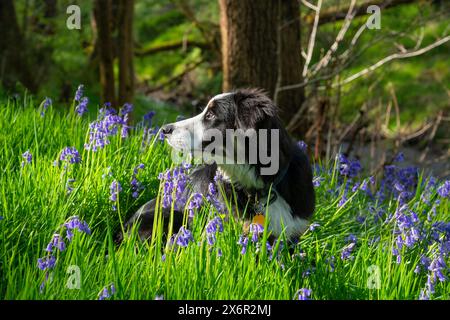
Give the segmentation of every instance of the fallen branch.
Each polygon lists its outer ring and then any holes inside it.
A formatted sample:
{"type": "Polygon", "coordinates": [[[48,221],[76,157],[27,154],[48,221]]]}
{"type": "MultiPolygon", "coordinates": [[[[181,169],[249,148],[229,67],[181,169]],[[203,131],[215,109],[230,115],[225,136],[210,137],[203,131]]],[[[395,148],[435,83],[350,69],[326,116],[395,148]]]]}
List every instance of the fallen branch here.
{"type": "Polygon", "coordinates": [[[167,42],[144,49],[140,50],[135,50],[135,56],[141,57],[162,52],[180,49],[184,49],[188,47],[197,47],[203,49],[208,49],[209,47],[207,43],[198,41],[190,40],[179,40],[177,41],[171,41],[167,42]]]}

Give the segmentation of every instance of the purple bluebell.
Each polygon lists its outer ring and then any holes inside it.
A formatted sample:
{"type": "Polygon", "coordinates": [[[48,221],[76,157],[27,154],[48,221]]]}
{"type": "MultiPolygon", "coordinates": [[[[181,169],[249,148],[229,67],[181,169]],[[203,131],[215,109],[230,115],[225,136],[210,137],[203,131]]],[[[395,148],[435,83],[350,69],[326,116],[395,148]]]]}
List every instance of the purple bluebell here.
{"type": "Polygon", "coordinates": [[[341,260],[344,260],[351,259],[352,256],[351,255],[353,250],[355,246],[355,243],[353,242],[347,245],[342,249],[341,256],[341,260]]]}
{"type": "Polygon", "coordinates": [[[77,89],[77,91],[76,91],[74,100],[80,102],[84,94],[84,85],[82,84],[80,84],[77,89]]]}
{"type": "Polygon", "coordinates": [[[356,159],[352,160],[348,159],[345,155],[341,154],[338,155],[339,167],[339,173],[343,176],[350,178],[356,177],[361,171],[362,169],[360,162],[356,159]]]}
{"type": "Polygon", "coordinates": [[[41,113],[40,111],[40,116],[42,117],[44,116],[46,111],[52,104],[52,99],[51,99],[47,97],[46,97],[43,103],[41,113]]]}
{"type": "Polygon", "coordinates": [[[59,234],[54,234],[51,241],[50,241],[45,250],[46,251],[50,253],[54,250],[52,249],[55,248],[59,250],[60,251],[64,251],[66,247],[66,246],[62,238],[59,234]]]}
{"type": "Polygon", "coordinates": [[[419,297],[419,300],[430,300],[430,292],[427,290],[421,290],[419,297]]]}
{"type": "Polygon", "coordinates": [[[194,241],[194,239],[191,232],[189,230],[182,226],[179,230],[176,237],[176,241],[177,245],[183,247],[187,247],[189,243],[194,241]]]}
{"type": "Polygon", "coordinates": [[[73,190],[73,184],[76,180],[71,178],[67,180],[66,185],[67,193],[70,194],[73,190]]]}
{"type": "MultiPolygon", "coordinates": [[[[114,109],[102,108],[100,110],[98,118],[89,125],[89,142],[85,144],[85,149],[90,150],[96,151],[103,148],[110,143],[109,137],[117,135],[120,127],[127,126],[126,119],[124,119],[120,116],[116,114],[114,109]]],[[[126,133],[128,132],[126,128],[126,133]]]]}
{"type": "Polygon", "coordinates": [[[189,213],[189,217],[192,218],[194,217],[194,210],[200,208],[203,202],[203,198],[202,194],[198,193],[194,193],[194,194],[191,199],[188,206],[189,213]]]}
{"type": "Polygon", "coordinates": [[[114,284],[111,284],[111,285],[104,287],[99,294],[99,300],[105,300],[111,298],[116,292],[116,290],[114,284]]]}
{"type": "Polygon", "coordinates": [[[121,115],[123,115],[123,116],[128,114],[132,112],[133,108],[133,105],[130,103],[125,103],[120,110],[121,115]]]}
{"type": "Polygon", "coordinates": [[[241,235],[239,239],[238,244],[242,247],[241,250],[241,254],[243,255],[247,252],[248,240],[249,240],[248,237],[241,235]]]}
{"type": "Polygon", "coordinates": [[[154,116],[156,113],[155,111],[152,111],[148,112],[148,113],[144,115],[143,120],[144,118],[144,122],[146,126],[151,127],[152,125],[152,120],[154,116]]]}
{"type": "Polygon", "coordinates": [[[60,156],[60,160],[63,161],[67,162],[71,164],[79,163],[81,162],[81,158],[79,153],[78,150],[74,147],[65,147],[61,152],[60,156]]]}
{"type": "Polygon", "coordinates": [[[79,103],[75,108],[75,112],[80,116],[81,116],[87,112],[88,110],[87,106],[89,101],[90,100],[86,97],[83,97],[79,103]]]}
{"type": "Polygon", "coordinates": [[[28,149],[27,151],[26,151],[22,154],[22,158],[23,157],[25,161],[22,162],[22,167],[26,164],[28,164],[32,162],[32,155],[28,149]]]}
{"type": "Polygon", "coordinates": [[[403,162],[404,160],[404,156],[403,152],[400,152],[394,157],[393,162],[403,162]]]}
{"type": "Polygon", "coordinates": [[[110,188],[110,201],[115,202],[117,202],[118,199],[117,198],[118,194],[122,191],[121,183],[116,180],[115,180],[111,183],[110,188]]]}
{"type": "Polygon", "coordinates": [[[138,174],[139,170],[143,170],[145,167],[146,166],[142,163],[138,164],[133,170],[133,174],[136,175],[138,174]]]}
{"type": "Polygon", "coordinates": [[[219,217],[215,217],[207,223],[206,228],[206,233],[208,244],[212,246],[215,243],[216,239],[216,235],[218,232],[222,233],[223,231],[223,222],[221,218],[219,217]]]}
{"type": "Polygon", "coordinates": [[[446,281],[446,277],[443,273],[447,270],[447,266],[443,257],[444,256],[440,255],[433,259],[428,268],[429,271],[431,271],[431,274],[434,279],[438,278],[440,282],[442,282],[446,281]]]}
{"type": "Polygon", "coordinates": [[[317,228],[320,227],[320,224],[318,223],[313,223],[309,226],[309,230],[312,231],[313,231],[317,228]]]}
{"type": "Polygon", "coordinates": [[[125,114],[123,119],[121,131],[121,137],[123,138],[127,138],[129,134],[129,131],[131,127],[127,124],[128,122],[128,114],[125,114]]]}
{"type": "Polygon", "coordinates": [[[297,145],[300,149],[302,151],[305,153],[307,153],[307,151],[308,145],[303,141],[301,140],[297,142],[297,145]]]}
{"type": "Polygon", "coordinates": [[[63,226],[64,226],[69,234],[69,230],[70,232],[70,237],[68,233],[66,236],[70,241],[72,239],[74,230],[78,230],[79,231],[87,234],[91,234],[91,231],[88,225],[85,221],[80,220],[78,216],[74,216],[70,218],[69,218],[67,222],[65,222],[63,226]]]}
{"type": "Polygon", "coordinates": [[[316,187],[316,188],[320,186],[323,179],[324,178],[318,177],[317,177],[313,179],[313,186],[316,187]]]}
{"type": "Polygon", "coordinates": [[[306,288],[300,288],[295,295],[297,298],[297,300],[310,300],[310,298],[312,291],[310,289],[306,288]]]}
{"type": "Polygon", "coordinates": [[[56,263],[56,258],[52,255],[51,255],[41,258],[38,259],[38,268],[41,270],[53,269],[54,268],[56,263]]]}
{"type": "Polygon", "coordinates": [[[444,198],[448,198],[450,195],[450,180],[446,180],[439,188],[438,186],[437,192],[440,197],[444,198]]]}
{"type": "Polygon", "coordinates": [[[249,227],[249,232],[250,232],[252,236],[251,240],[255,243],[258,241],[260,235],[263,234],[264,230],[264,227],[258,223],[251,223],[249,227]]]}
{"type": "Polygon", "coordinates": [[[182,165],[179,167],[174,168],[172,175],[168,169],[164,174],[161,174],[157,177],[164,183],[163,188],[163,202],[162,204],[164,208],[171,208],[173,203],[175,210],[183,211],[187,201],[186,187],[187,189],[189,182],[188,170],[182,165]]]}

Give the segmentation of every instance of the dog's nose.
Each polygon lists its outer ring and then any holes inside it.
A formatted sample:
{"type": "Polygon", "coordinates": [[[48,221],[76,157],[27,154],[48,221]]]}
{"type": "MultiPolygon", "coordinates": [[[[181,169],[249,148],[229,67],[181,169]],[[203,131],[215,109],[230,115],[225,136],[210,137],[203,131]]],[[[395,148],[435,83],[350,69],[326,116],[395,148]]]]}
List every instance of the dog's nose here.
{"type": "Polygon", "coordinates": [[[163,126],[162,127],[161,129],[164,135],[168,135],[172,133],[174,130],[174,126],[172,124],[168,124],[163,126]]]}

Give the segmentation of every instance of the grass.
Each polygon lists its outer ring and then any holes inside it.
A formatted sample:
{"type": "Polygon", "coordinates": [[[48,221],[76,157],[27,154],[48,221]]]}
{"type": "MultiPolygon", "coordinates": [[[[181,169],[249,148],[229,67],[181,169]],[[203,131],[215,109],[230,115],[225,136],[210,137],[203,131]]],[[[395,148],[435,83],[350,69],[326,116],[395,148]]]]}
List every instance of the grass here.
{"type": "MultiPolygon", "coordinates": [[[[392,253],[397,225],[386,217],[398,210],[398,201],[391,196],[381,203],[374,202],[361,190],[347,192],[347,202],[341,207],[339,203],[345,191],[346,180],[339,176],[335,162],[322,166],[330,169],[317,171],[316,179],[322,182],[316,189],[317,205],[313,221],[319,225],[316,229],[308,231],[290,251],[278,242],[274,255],[250,242],[247,253],[241,255],[241,246],[237,243],[243,227],[237,222],[224,222],[224,233],[217,233],[217,243],[212,247],[208,245],[203,232],[210,210],[207,206],[197,212],[191,229],[195,242],[177,250],[165,248],[159,231],[151,242],[141,242],[136,237],[136,229],[118,248],[113,242],[113,234],[120,228],[120,224],[141,205],[159,194],[158,173],[171,167],[170,153],[165,143],[155,138],[142,147],[143,128],[139,126],[132,130],[128,138],[112,137],[108,146],[96,152],[83,149],[90,119],[76,115],[72,110],[66,113],[57,112],[50,107],[42,118],[37,107],[30,98],[21,103],[3,102],[0,120],[0,265],[0,299],[97,299],[104,287],[114,284],[116,292],[110,299],[152,299],[161,295],[166,299],[292,299],[300,288],[312,289],[311,299],[417,299],[427,280],[427,272],[413,273],[423,253],[433,259],[438,243],[422,241],[413,247],[402,249],[402,261],[398,264],[392,253]],[[62,232],[60,227],[68,218],[75,215],[86,221],[92,230],[90,236],[77,231],[65,250],[56,254],[57,261],[46,282],[46,273],[37,267],[37,259],[46,255],[44,249],[54,233],[62,232]],[[82,162],[65,167],[52,165],[65,146],[75,146],[80,152],[82,162]],[[146,188],[136,200],[131,195],[130,184],[134,168],[141,162],[146,167],[136,176],[146,188]],[[118,197],[117,210],[113,211],[110,199],[110,185],[113,180],[119,181],[123,188],[118,197]],[[348,237],[351,233],[358,238],[350,259],[341,259],[342,249],[349,244],[348,237]],[[22,167],[22,153],[29,149],[34,159],[22,167]],[[376,222],[371,206],[384,211],[383,221],[376,222]],[[380,280],[378,289],[367,285],[378,275],[380,280]],[[78,274],[81,281],[79,289],[70,288],[78,274]],[[69,179],[76,179],[71,184],[73,191],[68,194],[66,185],[69,179]],[[360,216],[366,217],[365,224],[357,221],[360,216]],[[41,292],[40,287],[45,280],[45,286],[41,292]],[[218,256],[219,247],[224,254],[218,256]]],[[[429,230],[435,221],[449,221],[449,201],[444,198],[437,202],[438,196],[433,189],[429,195],[429,203],[423,201],[424,185],[420,182],[415,194],[408,202],[411,209],[417,212],[424,228],[429,230]],[[437,210],[431,221],[426,218],[433,207],[437,210]]],[[[450,286],[448,281],[438,281],[432,299],[450,299],[450,286]]],[[[449,240],[442,233],[440,241],[449,240]]]]}

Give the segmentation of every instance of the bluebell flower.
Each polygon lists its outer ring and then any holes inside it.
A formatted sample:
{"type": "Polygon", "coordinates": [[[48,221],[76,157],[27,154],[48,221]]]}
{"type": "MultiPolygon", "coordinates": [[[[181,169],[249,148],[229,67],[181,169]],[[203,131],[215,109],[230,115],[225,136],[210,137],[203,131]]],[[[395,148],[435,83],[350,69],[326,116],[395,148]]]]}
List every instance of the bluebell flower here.
{"type": "Polygon", "coordinates": [[[28,164],[32,162],[32,155],[28,149],[27,151],[26,151],[22,154],[22,158],[23,157],[25,161],[22,162],[22,166],[23,168],[25,164],[28,164]]]}
{"type": "Polygon", "coordinates": [[[148,113],[144,115],[143,120],[144,118],[144,123],[149,127],[151,127],[152,123],[152,120],[154,116],[156,113],[155,111],[152,111],[148,112],[148,113]]]}
{"type": "Polygon", "coordinates": [[[310,289],[306,288],[300,288],[295,295],[297,298],[297,300],[310,300],[310,298],[312,291],[310,289]]]}
{"type": "Polygon", "coordinates": [[[450,180],[446,180],[439,188],[438,186],[437,192],[440,197],[444,198],[448,198],[450,195],[450,180]]]}
{"type": "Polygon", "coordinates": [[[341,260],[346,260],[351,258],[352,257],[351,255],[353,250],[355,246],[355,243],[353,242],[344,247],[341,253],[341,260]]]}
{"type": "Polygon", "coordinates": [[[123,116],[128,114],[132,112],[133,108],[133,105],[130,103],[125,103],[120,110],[120,112],[123,116]]]}
{"type": "Polygon", "coordinates": [[[118,195],[122,190],[121,184],[116,180],[115,180],[111,183],[110,188],[110,201],[115,202],[117,202],[117,197],[118,195]]]}
{"type": "Polygon", "coordinates": [[[241,235],[239,239],[238,244],[242,247],[241,250],[241,254],[244,255],[246,253],[248,244],[248,239],[249,241],[248,237],[244,236],[241,235]]]}
{"type": "Polygon", "coordinates": [[[263,234],[264,230],[264,227],[258,223],[251,223],[249,227],[249,231],[252,236],[251,240],[255,243],[258,241],[260,235],[263,234]]]}
{"type": "Polygon", "coordinates": [[[79,163],[81,162],[81,158],[79,153],[77,149],[74,147],[65,147],[62,151],[60,155],[60,160],[63,161],[67,162],[71,164],[79,163]]]}
{"type": "Polygon", "coordinates": [[[131,186],[132,196],[133,198],[137,198],[138,197],[140,192],[144,189],[144,187],[141,182],[137,180],[137,177],[136,177],[139,171],[139,170],[143,170],[145,166],[142,162],[141,164],[137,165],[133,170],[132,179],[130,184],[131,186]]]}
{"type": "Polygon", "coordinates": [[[59,250],[60,251],[64,251],[66,247],[66,246],[62,238],[59,234],[54,234],[51,241],[50,241],[45,250],[46,251],[50,253],[54,250],[52,249],[55,248],[59,250]]]}
{"type": "Polygon", "coordinates": [[[188,207],[189,213],[189,217],[192,218],[194,217],[194,210],[200,208],[203,202],[203,198],[202,194],[198,193],[194,193],[189,203],[188,207]]]}
{"type": "Polygon", "coordinates": [[[427,290],[421,290],[419,298],[419,300],[430,300],[430,292],[427,290]]]}
{"type": "Polygon", "coordinates": [[[176,241],[177,245],[183,247],[187,247],[189,243],[194,241],[194,239],[191,232],[187,229],[182,226],[179,230],[176,236],[176,241]]]}
{"type": "Polygon", "coordinates": [[[307,153],[307,151],[308,145],[303,141],[301,140],[297,142],[297,145],[300,149],[302,151],[305,153],[307,153]]]}
{"type": "Polygon", "coordinates": [[[219,217],[215,217],[207,223],[206,228],[206,233],[208,244],[212,246],[215,242],[216,238],[216,233],[221,232],[219,233],[223,232],[223,223],[221,218],[219,217]]]}
{"type": "Polygon", "coordinates": [[[394,157],[393,162],[403,162],[404,160],[404,156],[403,152],[400,152],[394,157]]]}
{"type": "Polygon", "coordinates": [[[65,222],[63,226],[66,228],[66,233],[67,231],[66,237],[70,240],[72,239],[74,230],[77,230],[83,233],[90,234],[91,234],[91,231],[88,225],[85,221],[80,220],[78,216],[74,216],[70,218],[69,218],[67,222],[65,222]]]}
{"type": "Polygon", "coordinates": [[[46,111],[52,104],[52,99],[51,99],[47,97],[46,97],[43,103],[41,113],[40,111],[40,116],[42,117],[44,116],[46,111]]]}
{"type": "Polygon", "coordinates": [[[75,108],[76,113],[80,116],[81,116],[87,112],[88,110],[87,106],[89,101],[90,100],[86,97],[83,97],[79,103],[75,108]]]}
{"type": "Polygon", "coordinates": [[[66,183],[67,194],[70,194],[73,190],[73,186],[72,184],[77,180],[70,178],[72,179],[68,179],[66,183]]]}
{"type": "Polygon", "coordinates": [[[56,258],[52,255],[51,255],[41,258],[38,259],[38,268],[42,270],[52,269],[54,268],[56,263],[56,258]]]}
{"type": "Polygon", "coordinates": [[[80,84],[77,89],[77,91],[76,91],[74,100],[80,102],[82,97],[83,97],[84,91],[84,85],[82,84],[80,84]]]}
{"type": "Polygon", "coordinates": [[[339,173],[343,176],[350,178],[356,177],[361,171],[362,169],[360,162],[356,159],[352,160],[348,159],[345,155],[341,154],[338,155],[339,167],[339,173]]]}
{"type": "MultiPolygon", "coordinates": [[[[85,145],[85,149],[90,150],[96,151],[103,148],[110,143],[109,137],[114,136],[118,133],[120,127],[125,127],[125,134],[128,134],[128,128],[126,123],[127,119],[127,115],[124,116],[124,118],[116,114],[115,110],[110,108],[102,108],[100,110],[98,118],[89,125],[89,142],[85,145]]],[[[122,136],[124,133],[122,129],[122,136]]]]}
{"type": "Polygon", "coordinates": [[[116,292],[116,290],[114,284],[110,284],[112,285],[106,286],[100,291],[98,300],[105,300],[111,298],[116,292]]]}
{"type": "Polygon", "coordinates": [[[320,224],[316,223],[312,223],[309,227],[310,232],[311,231],[313,231],[318,227],[320,227],[320,224]]]}
{"type": "Polygon", "coordinates": [[[125,114],[122,125],[121,132],[121,137],[123,138],[127,138],[129,134],[129,131],[131,127],[127,125],[128,119],[128,114],[125,114]]]}
{"type": "Polygon", "coordinates": [[[315,187],[319,187],[324,179],[325,178],[319,177],[315,177],[313,180],[313,186],[315,187]]]}
{"type": "Polygon", "coordinates": [[[161,174],[157,177],[164,183],[163,188],[163,202],[162,204],[164,208],[171,208],[173,202],[175,210],[179,211],[183,211],[187,201],[187,195],[185,191],[188,186],[189,182],[189,178],[187,169],[183,165],[179,167],[173,169],[173,176],[168,169],[164,174],[161,174]]]}
{"type": "Polygon", "coordinates": [[[437,278],[441,282],[447,281],[446,280],[444,273],[447,268],[445,261],[442,255],[439,255],[431,262],[428,268],[429,271],[431,271],[431,276],[435,279],[437,278]]]}

